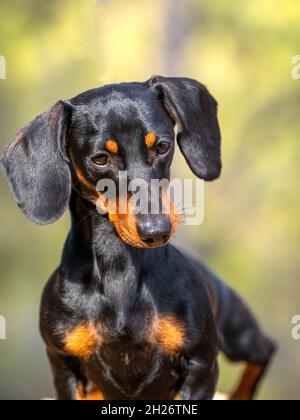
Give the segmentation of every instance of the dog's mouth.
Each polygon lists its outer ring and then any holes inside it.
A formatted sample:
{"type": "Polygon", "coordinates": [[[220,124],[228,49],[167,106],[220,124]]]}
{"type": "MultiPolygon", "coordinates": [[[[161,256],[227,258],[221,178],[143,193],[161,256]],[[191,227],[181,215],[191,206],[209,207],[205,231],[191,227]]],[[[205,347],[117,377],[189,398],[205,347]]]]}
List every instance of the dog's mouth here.
{"type": "Polygon", "coordinates": [[[115,228],[121,240],[128,245],[137,248],[149,248],[142,240],[138,234],[134,218],[129,215],[113,214],[109,213],[109,219],[115,228]]]}
{"type": "Polygon", "coordinates": [[[141,231],[138,225],[138,216],[136,216],[132,210],[129,202],[127,202],[127,211],[125,214],[121,214],[118,210],[119,206],[116,206],[116,211],[112,212],[108,212],[109,219],[115,228],[117,233],[122,241],[128,245],[135,248],[146,249],[153,249],[160,248],[167,245],[176,232],[180,219],[179,214],[175,212],[174,204],[170,202],[170,211],[168,215],[151,217],[153,216],[147,216],[147,221],[153,219],[152,224],[154,228],[149,234],[141,234],[141,231]],[[159,229],[155,229],[160,223],[162,216],[165,220],[169,220],[169,229],[166,231],[159,232],[159,229]]]}

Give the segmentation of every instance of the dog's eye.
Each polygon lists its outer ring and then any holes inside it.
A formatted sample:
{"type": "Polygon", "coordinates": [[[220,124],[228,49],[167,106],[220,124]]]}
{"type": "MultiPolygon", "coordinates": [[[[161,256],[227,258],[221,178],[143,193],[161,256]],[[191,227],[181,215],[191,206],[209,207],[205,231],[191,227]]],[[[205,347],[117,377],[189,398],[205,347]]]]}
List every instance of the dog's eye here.
{"type": "Polygon", "coordinates": [[[91,159],[95,165],[100,166],[105,166],[107,165],[109,161],[109,157],[105,154],[100,154],[98,155],[91,158],[91,159]]]}
{"type": "Polygon", "coordinates": [[[165,154],[169,151],[171,146],[170,143],[163,141],[159,143],[158,143],[156,147],[156,150],[157,154],[161,155],[165,154]]]}

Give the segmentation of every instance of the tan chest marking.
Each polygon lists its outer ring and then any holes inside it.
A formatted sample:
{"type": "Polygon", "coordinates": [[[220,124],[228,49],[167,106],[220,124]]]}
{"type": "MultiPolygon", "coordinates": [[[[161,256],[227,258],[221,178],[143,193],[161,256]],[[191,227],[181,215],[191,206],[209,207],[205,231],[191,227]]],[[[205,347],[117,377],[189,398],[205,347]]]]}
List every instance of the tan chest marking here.
{"type": "Polygon", "coordinates": [[[80,324],[67,334],[64,340],[64,347],[66,352],[72,356],[82,359],[88,359],[94,354],[96,347],[100,346],[102,343],[101,333],[100,328],[95,326],[91,324],[80,324]]]}
{"type": "Polygon", "coordinates": [[[159,347],[161,347],[164,352],[169,355],[174,355],[180,352],[183,347],[185,338],[185,329],[182,323],[175,318],[171,316],[160,316],[155,319],[153,325],[152,338],[159,347]]]}

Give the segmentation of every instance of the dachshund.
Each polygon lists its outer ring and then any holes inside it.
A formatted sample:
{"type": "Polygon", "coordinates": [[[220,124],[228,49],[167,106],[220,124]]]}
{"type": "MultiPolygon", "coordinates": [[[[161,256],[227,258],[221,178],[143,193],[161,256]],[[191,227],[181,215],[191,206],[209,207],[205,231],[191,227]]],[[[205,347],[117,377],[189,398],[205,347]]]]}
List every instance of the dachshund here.
{"type": "MultiPolygon", "coordinates": [[[[169,179],[176,141],[191,171],[202,180],[211,181],[219,177],[221,170],[221,137],[217,114],[217,103],[205,86],[192,79],[155,76],[146,82],[113,84],[85,92],[68,101],[60,101],[18,133],[1,158],[1,165],[5,172],[17,203],[26,216],[36,224],[47,225],[59,219],[69,206],[71,217],[71,229],[66,241],[60,266],[51,277],[43,293],[40,316],[40,328],[51,366],[58,400],[211,400],[214,396],[219,373],[218,356],[221,351],[233,362],[245,362],[246,367],[240,383],[231,396],[231,400],[252,400],[275,352],[275,344],[263,334],[251,312],[241,298],[202,264],[169,243],[179,223],[179,215],[171,204],[168,211],[153,215],[137,213],[127,198],[125,213],[120,212],[121,195],[116,198],[116,212],[111,211],[109,206],[106,214],[100,214],[96,207],[102,194],[97,188],[98,181],[106,178],[118,184],[121,171],[128,173],[128,182],[141,178],[149,186],[152,180],[169,179]]],[[[158,198],[162,208],[164,199],[162,193],[158,198]]]]}

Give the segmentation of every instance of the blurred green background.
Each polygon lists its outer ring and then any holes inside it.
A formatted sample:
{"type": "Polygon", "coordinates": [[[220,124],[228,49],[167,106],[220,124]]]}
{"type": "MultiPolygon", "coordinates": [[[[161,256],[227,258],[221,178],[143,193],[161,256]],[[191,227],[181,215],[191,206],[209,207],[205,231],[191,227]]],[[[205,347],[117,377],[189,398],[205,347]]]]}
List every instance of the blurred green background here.
{"type": "MultiPolygon", "coordinates": [[[[280,350],[259,395],[263,399],[299,399],[300,359],[300,343],[291,339],[291,318],[300,312],[300,196],[299,192],[300,162],[299,131],[300,82],[291,78],[292,57],[300,53],[300,3],[296,0],[286,0],[280,3],[275,0],[135,0],[0,0],[0,54],[7,59],[7,80],[0,80],[0,149],[11,140],[15,132],[57,100],[71,97],[80,92],[109,82],[145,80],[154,74],[191,76],[206,84],[220,103],[220,120],[223,136],[223,176],[218,182],[206,185],[206,215],[204,224],[196,228],[182,226],[175,241],[185,246],[205,261],[247,299],[267,332],[278,341],[280,350]]],[[[39,303],[43,286],[58,263],[69,225],[68,215],[50,228],[36,227],[26,220],[13,201],[6,180],[0,175],[0,313],[7,318],[7,341],[0,341],[0,399],[33,399],[53,395],[52,380],[38,328],[39,303]]],[[[241,366],[233,367],[222,359],[220,390],[227,392],[235,382],[241,366]]],[[[174,167],[176,175],[191,176],[181,156],[177,155],[174,167]]]]}

